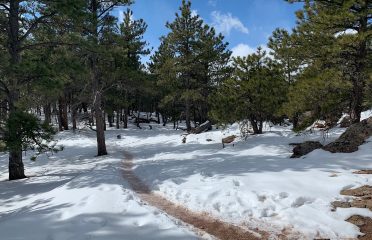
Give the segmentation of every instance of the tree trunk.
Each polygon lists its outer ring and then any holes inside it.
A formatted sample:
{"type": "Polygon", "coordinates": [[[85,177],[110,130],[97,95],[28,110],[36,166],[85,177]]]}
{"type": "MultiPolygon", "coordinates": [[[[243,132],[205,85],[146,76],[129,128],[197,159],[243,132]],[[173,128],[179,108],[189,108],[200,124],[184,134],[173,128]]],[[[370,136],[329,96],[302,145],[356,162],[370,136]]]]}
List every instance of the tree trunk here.
{"type": "MultiPolygon", "coordinates": [[[[9,151],[9,180],[14,180],[26,178],[24,171],[24,167],[22,159],[22,137],[20,132],[19,126],[15,126],[13,123],[9,125],[8,133],[13,141],[9,144],[11,144],[9,151]]],[[[15,104],[19,99],[19,91],[15,91],[10,93],[8,97],[9,105],[9,117],[8,122],[12,117],[17,111],[15,104]]]]}
{"type": "Polygon", "coordinates": [[[104,126],[105,122],[104,121],[103,112],[101,108],[101,92],[97,90],[95,92],[95,98],[94,107],[96,122],[96,126],[97,146],[97,156],[100,156],[107,155],[105,140],[104,126]]]}
{"type": "MultiPolygon", "coordinates": [[[[91,51],[90,58],[91,75],[93,98],[93,108],[95,113],[96,123],[97,150],[97,156],[107,155],[105,140],[104,123],[105,125],[104,118],[102,108],[102,94],[100,86],[98,64],[98,58],[97,53],[91,51]]],[[[93,16],[92,23],[92,27],[91,29],[94,43],[98,48],[99,44],[99,31],[98,27],[99,17],[99,4],[97,0],[90,1],[93,16]]]]}
{"type": "Polygon", "coordinates": [[[190,111],[191,109],[189,100],[186,100],[186,113],[185,111],[186,125],[187,131],[191,131],[191,115],[190,111]]]}
{"type": "Polygon", "coordinates": [[[164,114],[162,112],[161,117],[162,115],[162,120],[163,126],[166,126],[168,121],[168,117],[164,114]]]}
{"type": "Polygon", "coordinates": [[[72,121],[73,127],[72,125],[74,132],[77,128],[77,118],[76,120],[77,116],[77,112],[78,112],[76,107],[73,107],[72,110],[72,121]]]}
{"type": "Polygon", "coordinates": [[[51,124],[51,104],[49,103],[45,105],[44,108],[44,117],[45,115],[44,123],[47,124],[51,124]]]}
{"type": "Polygon", "coordinates": [[[119,109],[116,113],[116,129],[120,129],[120,112],[119,109]]]}
{"type": "Polygon", "coordinates": [[[109,124],[110,129],[112,126],[113,128],[113,120],[114,116],[113,118],[113,113],[111,113],[107,115],[108,120],[109,124]]]}
{"type": "Polygon", "coordinates": [[[128,128],[128,111],[129,113],[128,108],[125,108],[124,111],[124,120],[123,118],[124,122],[123,120],[124,125],[123,128],[126,129],[128,128]]]}
{"type": "Polygon", "coordinates": [[[261,119],[259,122],[259,130],[258,134],[262,134],[263,132],[263,122],[261,119]]]}
{"type": "Polygon", "coordinates": [[[368,79],[368,66],[367,62],[368,54],[368,45],[369,43],[366,36],[370,30],[368,25],[370,20],[369,14],[370,8],[370,0],[365,0],[361,5],[361,11],[359,31],[358,35],[362,37],[362,39],[357,46],[357,55],[355,61],[356,72],[352,76],[352,81],[353,87],[352,92],[351,103],[350,116],[352,123],[356,123],[360,122],[361,117],[361,113],[363,110],[364,90],[368,79]]]}
{"type": "Polygon", "coordinates": [[[22,149],[20,148],[18,149],[12,149],[9,153],[9,180],[14,180],[26,178],[25,174],[24,173],[24,167],[22,159],[22,149]]]}
{"type": "Polygon", "coordinates": [[[69,129],[68,124],[68,112],[66,100],[65,96],[63,94],[63,96],[59,98],[58,103],[59,101],[59,113],[60,117],[61,125],[64,131],[69,129]]]}
{"type": "Polygon", "coordinates": [[[253,117],[251,117],[250,120],[254,133],[255,134],[262,134],[262,128],[263,124],[261,120],[260,125],[259,122],[253,117]]]}

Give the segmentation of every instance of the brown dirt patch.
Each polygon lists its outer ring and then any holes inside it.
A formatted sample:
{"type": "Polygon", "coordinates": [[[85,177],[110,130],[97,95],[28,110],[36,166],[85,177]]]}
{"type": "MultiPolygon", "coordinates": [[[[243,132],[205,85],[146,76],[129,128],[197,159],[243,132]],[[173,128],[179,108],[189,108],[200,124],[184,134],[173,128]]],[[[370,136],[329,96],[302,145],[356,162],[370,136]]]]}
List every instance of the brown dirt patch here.
{"type": "Polygon", "coordinates": [[[157,194],[153,193],[146,184],[141,181],[134,173],[132,169],[133,165],[133,156],[126,152],[124,155],[126,159],[123,164],[123,177],[129,182],[133,189],[139,196],[142,200],[155,207],[163,211],[169,215],[186,223],[200,230],[216,237],[222,240],[245,240],[268,239],[270,235],[257,229],[247,230],[237,226],[224,222],[212,217],[206,213],[193,212],[183,206],[178,205],[157,194]]]}
{"type": "Polygon", "coordinates": [[[363,170],[359,170],[352,173],[356,174],[372,174],[372,169],[367,169],[363,170]]]}
{"type": "Polygon", "coordinates": [[[350,217],[347,221],[359,227],[361,232],[365,234],[365,235],[357,237],[359,238],[357,239],[366,240],[371,240],[372,238],[372,219],[370,218],[357,215],[353,215],[355,216],[350,217]]]}
{"type": "MultiPolygon", "coordinates": [[[[372,186],[367,185],[354,189],[350,189],[342,190],[341,193],[343,195],[356,197],[353,201],[349,202],[336,201],[332,203],[334,208],[349,208],[353,207],[360,208],[367,208],[372,211],[372,186]]],[[[372,220],[371,218],[355,215],[346,220],[347,221],[359,227],[361,232],[366,234],[358,237],[358,239],[367,240],[372,240],[372,220]]],[[[365,174],[364,172],[359,174],[365,174]]]]}

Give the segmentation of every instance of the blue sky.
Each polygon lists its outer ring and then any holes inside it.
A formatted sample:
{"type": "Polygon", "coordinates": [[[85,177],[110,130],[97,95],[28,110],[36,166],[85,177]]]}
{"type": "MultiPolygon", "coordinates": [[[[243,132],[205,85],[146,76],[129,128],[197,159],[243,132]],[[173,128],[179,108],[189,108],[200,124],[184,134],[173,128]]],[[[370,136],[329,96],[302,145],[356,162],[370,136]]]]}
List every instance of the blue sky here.
{"type": "MultiPolygon", "coordinates": [[[[301,4],[290,4],[282,0],[192,0],[192,9],[208,24],[213,26],[225,35],[225,40],[230,43],[229,48],[233,50],[234,55],[245,55],[252,52],[256,48],[267,43],[268,38],[275,29],[279,27],[290,30],[295,24],[296,20],[295,15],[295,11],[301,8],[301,4]]],[[[158,47],[160,42],[159,40],[160,36],[167,34],[168,31],[164,24],[168,21],[172,21],[175,17],[175,13],[181,4],[182,0],[135,0],[135,2],[130,8],[133,10],[135,19],[143,18],[149,26],[145,38],[154,49],[158,47]]],[[[115,15],[120,16],[123,9],[115,9],[115,15]]],[[[148,61],[147,56],[142,60],[148,61]]]]}

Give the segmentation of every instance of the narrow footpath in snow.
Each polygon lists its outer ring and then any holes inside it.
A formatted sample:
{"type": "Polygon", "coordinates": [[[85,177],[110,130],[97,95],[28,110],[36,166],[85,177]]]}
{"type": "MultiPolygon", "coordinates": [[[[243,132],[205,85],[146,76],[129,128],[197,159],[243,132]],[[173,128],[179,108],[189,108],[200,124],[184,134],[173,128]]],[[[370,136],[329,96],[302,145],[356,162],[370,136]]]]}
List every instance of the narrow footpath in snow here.
{"type": "Polygon", "coordinates": [[[184,222],[198,229],[216,237],[222,240],[246,240],[267,239],[269,235],[262,231],[258,232],[258,228],[253,231],[249,231],[240,227],[224,222],[212,217],[206,213],[196,213],[182,206],[178,205],[155,193],[151,192],[150,188],[139,179],[133,172],[133,156],[126,151],[124,155],[125,156],[123,172],[123,176],[130,184],[132,188],[139,196],[143,200],[149,204],[163,211],[171,216],[184,222]]]}

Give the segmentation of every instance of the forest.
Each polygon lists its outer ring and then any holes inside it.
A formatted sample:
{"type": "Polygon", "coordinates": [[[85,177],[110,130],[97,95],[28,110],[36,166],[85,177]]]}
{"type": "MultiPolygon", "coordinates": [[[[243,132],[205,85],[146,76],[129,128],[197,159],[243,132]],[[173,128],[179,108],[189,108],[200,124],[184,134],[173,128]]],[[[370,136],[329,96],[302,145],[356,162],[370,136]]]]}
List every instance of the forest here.
{"type": "MultiPolygon", "coordinates": [[[[131,8],[143,0],[66,0],[60,1],[38,0],[0,0],[0,124],[1,176],[18,185],[0,185],[0,203],[16,202],[17,189],[23,189],[24,178],[34,182],[33,172],[46,168],[52,171],[74,171],[85,164],[79,157],[90,159],[88,164],[101,164],[108,159],[120,158],[118,147],[133,152],[124,156],[134,162],[124,164],[124,176],[134,192],[151,205],[168,213],[156,204],[163,199],[147,200],[142,195],[160,191],[163,198],[197,211],[211,211],[200,206],[197,199],[190,200],[186,195],[203,195],[203,190],[177,195],[173,184],[183,189],[193,188],[194,180],[185,181],[196,174],[202,179],[215,176],[222,168],[230,169],[234,188],[250,184],[249,175],[256,178],[252,189],[237,191],[237,194],[272,191],[276,187],[262,184],[282,171],[297,171],[309,185],[315,177],[325,181],[320,173],[307,176],[299,173],[320,170],[337,175],[347,169],[365,171],[372,167],[371,137],[372,131],[371,111],[372,105],[372,0],[276,0],[300,7],[295,13],[297,21],[292,29],[277,27],[268,37],[266,43],[245,56],[235,56],[225,36],[194,10],[192,1],[186,0],[178,1],[179,7],[172,19],[164,23],[167,33],[160,37],[160,47],[153,48],[146,38],[148,24],[131,8]],[[299,146],[305,139],[313,147],[315,141],[321,142],[321,146],[304,152],[311,154],[295,163],[289,158],[290,146],[299,146]],[[142,163],[148,158],[161,163],[163,158],[179,159],[185,163],[174,163],[173,169],[160,171],[160,165],[142,163]],[[335,139],[365,125],[359,135],[350,135],[346,143],[335,139]],[[203,159],[214,154],[206,163],[197,163],[201,170],[186,161],[192,159],[203,159]],[[51,157],[65,161],[60,167],[45,160],[51,157]],[[139,164],[134,175],[127,168],[135,167],[137,157],[139,164]],[[246,184],[234,178],[246,174],[246,184]],[[231,157],[231,162],[224,167],[216,158],[226,162],[231,157]],[[120,18],[113,13],[118,9],[124,9],[120,18]],[[255,148],[251,162],[245,161],[255,148]],[[358,145],[353,154],[355,146],[346,146],[350,141],[358,145]],[[270,158],[275,158],[275,167],[270,164],[270,158]],[[179,171],[180,176],[174,176],[173,171],[179,171]],[[239,154],[246,157],[234,159],[239,154]]],[[[249,216],[255,218],[282,217],[283,221],[304,235],[286,235],[299,239],[356,237],[359,230],[345,222],[347,213],[336,218],[345,223],[313,232],[321,223],[314,225],[285,220],[297,215],[269,214],[278,209],[268,207],[257,217],[254,210],[249,216]]],[[[230,215],[223,211],[223,203],[211,204],[212,217],[230,224],[236,212],[230,209],[230,215]]],[[[295,210],[318,201],[301,195],[288,204],[295,210]]],[[[289,200],[287,192],[278,190],[275,197],[246,195],[247,199],[258,198],[258,204],[276,198],[289,200]]],[[[168,239],[164,236],[140,237],[134,232],[125,238],[114,235],[101,239],[168,239]]],[[[346,187],[337,185],[329,191],[334,195],[321,198],[328,204],[346,187]]],[[[225,226],[232,237],[223,236],[207,231],[212,236],[222,239],[247,239],[225,226]]],[[[65,235],[51,237],[46,239],[84,239],[88,228],[70,238],[65,235]]],[[[358,187],[354,175],[349,176],[337,184],[358,187]]],[[[0,222],[12,211],[0,208],[0,222]]],[[[0,230],[0,239],[22,239],[10,234],[2,237],[0,230]]],[[[194,233],[188,233],[183,239],[194,239],[194,233]]],[[[285,236],[287,228],[286,224],[279,226],[285,236]]],[[[44,239],[44,235],[35,235],[34,239],[44,239]]],[[[188,224],[194,225],[179,217],[174,217],[188,224]]],[[[267,235],[260,232],[262,239],[268,239],[267,235]]],[[[216,182],[215,189],[224,184],[216,182]]],[[[294,184],[294,177],[286,180],[294,184]]],[[[308,210],[307,217],[315,213],[308,210]]],[[[282,172],[278,179],[287,175],[282,172]]],[[[255,209],[243,204],[246,209],[255,209]]]]}

